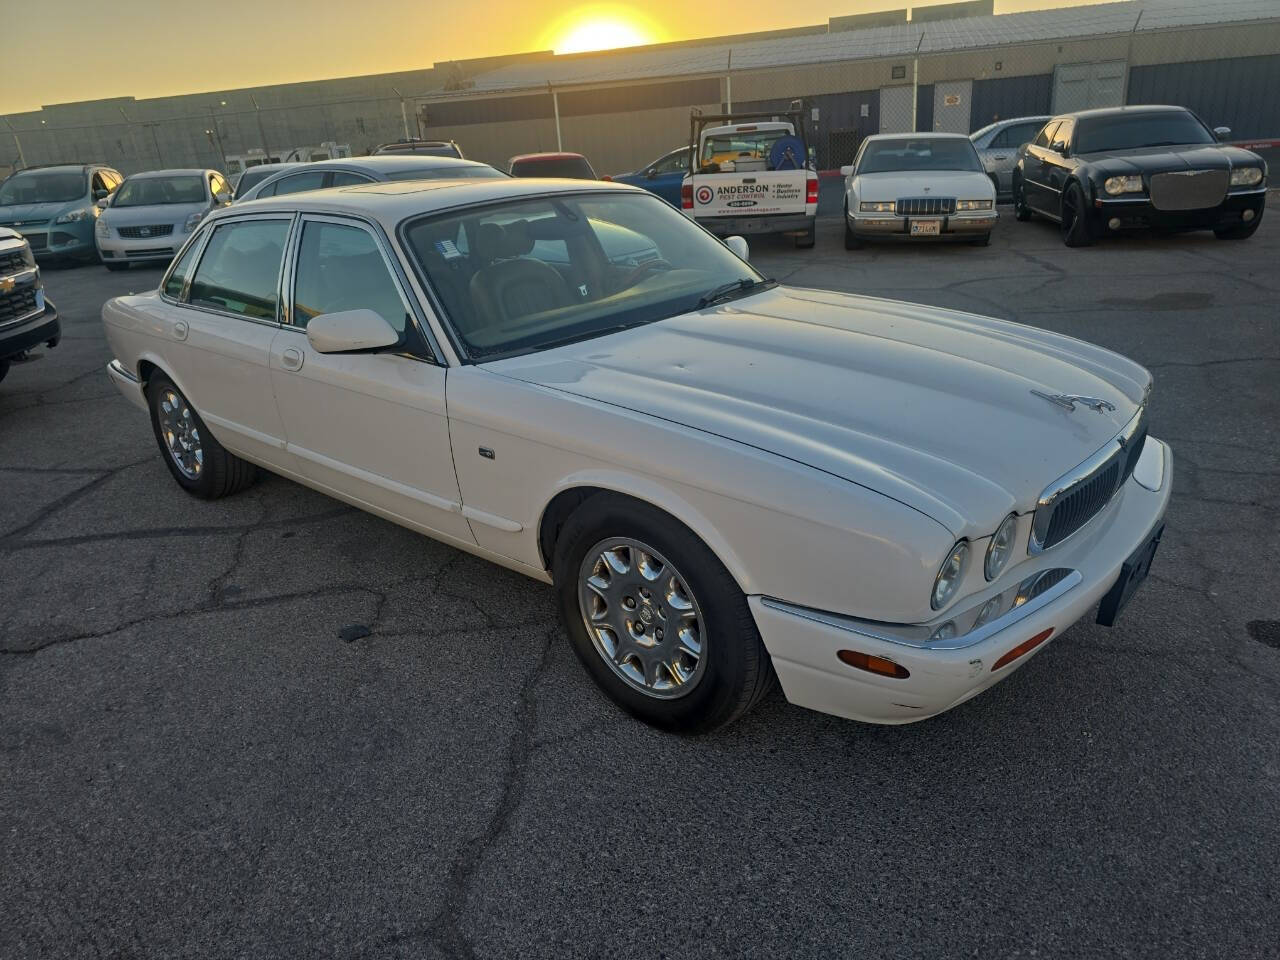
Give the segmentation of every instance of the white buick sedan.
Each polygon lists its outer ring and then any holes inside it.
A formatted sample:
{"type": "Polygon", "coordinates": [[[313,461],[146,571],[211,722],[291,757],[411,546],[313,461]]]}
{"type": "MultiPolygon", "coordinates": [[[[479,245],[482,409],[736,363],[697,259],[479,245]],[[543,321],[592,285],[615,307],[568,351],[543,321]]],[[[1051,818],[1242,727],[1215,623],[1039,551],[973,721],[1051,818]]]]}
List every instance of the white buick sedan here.
{"type": "Polygon", "coordinates": [[[292,195],[225,209],[203,221],[154,292],[117,298],[104,306],[113,381],[150,418],[165,463],[184,490],[211,499],[243,489],[261,467],[555,586],[568,635],[589,674],[624,709],[665,729],[709,730],[742,716],[778,678],[792,703],[864,721],[898,724],[937,715],[1006,677],[1087,612],[1110,624],[1149,568],[1170,494],[1172,462],[1167,445],[1145,435],[1150,374],[1121,355],[1050,332],[924,306],[778,286],[747,265],[741,240],[721,243],[654,195],[614,183],[509,180],[386,183],[292,195]],[[610,255],[604,232],[642,236],[646,255],[610,255]]]}
{"type": "Polygon", "coordinates": [[[863,140],[853,165],[840,168],[845,178],[845,249],[858,249],[866,239],[913,240],[965,239],[986,246],[998,219],[995,185],[984,170],[972,141],[965,135],[944,133],[876,134],[863,140]]]}

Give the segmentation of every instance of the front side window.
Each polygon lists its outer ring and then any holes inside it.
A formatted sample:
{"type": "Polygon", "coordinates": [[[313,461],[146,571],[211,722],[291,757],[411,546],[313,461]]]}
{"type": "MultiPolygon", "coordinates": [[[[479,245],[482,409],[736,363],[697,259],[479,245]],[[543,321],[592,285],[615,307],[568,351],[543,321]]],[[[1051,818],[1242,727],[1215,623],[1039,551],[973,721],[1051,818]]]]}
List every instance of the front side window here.
{"type": "Polygon", "coordinates": [[[189,302],[193,305],[204,306],[257,319],[276,321],[281,260],[290,223],[286,219],[229,222],[217,226],[201,258],[191,283],[189,302]]]}
{"type": "Polygon", "coordinates": [[[304,328],[315,316],[357,309],[369,309],[379,313],[397,332],[404,334],[408,321],[407,311],[396,284],[373,236],[366,230],[360,227],[321,221],[308,221],[304,225],[297,261],[293,306],[293,324],[304,328]]]}
{"type": "Polygon", "coordinates": [[[653,322],[695,310],[704,296],[728,286],[730,295],[745,295],[762,277],[656,195],[583,195],[508,201],[410,221],[402,227],[403,242],[442,301],[447,318],[466,355],[478,361],[544,349],[560,343],[602,335],[620,328],[653,322]]]}
{"type": "Polygon", "coordinates": [[[934,171],[940,170],[981,171],[982,167],[972,143],[967,137],[945,138],[919,138],[901,137],[867,142],[857,168],[858,175],[887,172],[919,170],[934,171]]]}
{"type": "Polygon", "coordinates": [[[1050,149],[1064,156],[1068,153],[1074,128],[1074,121],[1068,118],[1060,123],[1054,133],[1050,149]]]}
{"type": "Polygon", "coordinates": [[[163,286],[163,295],[175,299],[180,298],[186,278],[201,240],[197,238],[190,243],[186,250],[171,271],[163,286]]]}
{"type": "Polygon", "coordinates": [[[129,179],[121,186],[112,202],[113,208],[175,204],[196,204],[205,202],[204,183],[199,174],[134,178],[129,179]]]}
{"type": "Polygon", "coordinates": [[[1089,153],[1140,149],[1152,147],[1217,143],[1216,138],[1197,117],[1187,111],[1163,111],[1149,114],[1125,114],[1082,119],[1076,153],[1089,153]]]}
{"type": "Polygon", "coordinates": [[[84,171],[48,171],[17,172],[0,184],[0,206],[37,203],[66,203],[81,199],[86,195],[87,180],[84,171]]]}
{"type": "Polygon", "coordinates": [[[666,156],[655,163],[652,169],[655,175],[671,174],[687,170],[689,150],[681,150],[666,156]]]}
{"type": "Polygon", "coordinates": [[[282,178],[262,191],[258,196],[279,196],[323,188],[326,171],[307,171],[282,178]]]}
{"type": "Polygon", "coordinates": [[[1039,147],[1048,148],[1051,142],[1053,136],[1061,122],[1059,121],[1049,121],[1040,131],[1033,141],[1033,145],[1039,147]]]}

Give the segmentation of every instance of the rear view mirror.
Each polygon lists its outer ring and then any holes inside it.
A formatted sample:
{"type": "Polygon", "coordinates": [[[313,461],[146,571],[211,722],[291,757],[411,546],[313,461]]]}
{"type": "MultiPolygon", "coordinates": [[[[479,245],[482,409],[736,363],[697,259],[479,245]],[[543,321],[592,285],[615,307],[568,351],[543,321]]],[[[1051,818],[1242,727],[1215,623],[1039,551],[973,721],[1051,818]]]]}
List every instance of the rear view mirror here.
{"type": "Polygon", "coordinates": [[[726,238],[724,242],[727,247],[736,255],[741,259],[745,261],[749,261],[749,245],[747,241],[744,237],[735,235],[726,238]]]}
{"type": "Polygon", "coordinates": [[[1225,142],[1231,137],[1232,131],[1230,127],[1224,126],[1220,126],[1213,129],[1217,139],[1221,142],[1225,142]]]}
{"type": "Polygon", "coordinates": [[[329,354],[361,352],[389,347],[399,344],[401,337],[381,315],[370,309],[362,308],[353,310],[324,314],[311,319],[306,328],[308,343],[319,353],[329,354]]]}

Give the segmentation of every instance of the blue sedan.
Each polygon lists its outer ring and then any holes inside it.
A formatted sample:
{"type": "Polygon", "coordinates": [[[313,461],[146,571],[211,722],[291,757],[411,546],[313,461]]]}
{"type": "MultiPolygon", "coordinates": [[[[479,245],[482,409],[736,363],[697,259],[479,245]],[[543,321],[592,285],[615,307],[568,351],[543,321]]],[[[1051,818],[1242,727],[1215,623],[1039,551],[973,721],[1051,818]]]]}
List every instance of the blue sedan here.
{"type": "Polygon", "coordinates": [[[640,187],[656,194],[677,208],[681,205],[680,192],[682,182],[688,168],[689,148],[685,146],[672,151],[634,172],[616,175],[606,178],[618,182],[640,187]]]}

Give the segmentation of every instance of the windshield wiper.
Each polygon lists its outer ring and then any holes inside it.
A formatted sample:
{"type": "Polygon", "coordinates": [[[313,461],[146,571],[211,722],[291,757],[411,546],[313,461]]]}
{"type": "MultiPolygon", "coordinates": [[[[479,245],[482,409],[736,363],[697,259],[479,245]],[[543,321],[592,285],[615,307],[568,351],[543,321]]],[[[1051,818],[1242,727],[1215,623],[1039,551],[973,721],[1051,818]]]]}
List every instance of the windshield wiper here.
{"type": "Polygon", "coordinates": [[[753,290],[776,285],[776,281],[770,280],[760,280],[745,277],[718,286],[701,296],[697,303],[695,309],[702,309],[715,303],[734,298],[753,290]]]}

